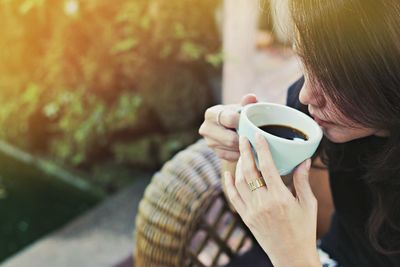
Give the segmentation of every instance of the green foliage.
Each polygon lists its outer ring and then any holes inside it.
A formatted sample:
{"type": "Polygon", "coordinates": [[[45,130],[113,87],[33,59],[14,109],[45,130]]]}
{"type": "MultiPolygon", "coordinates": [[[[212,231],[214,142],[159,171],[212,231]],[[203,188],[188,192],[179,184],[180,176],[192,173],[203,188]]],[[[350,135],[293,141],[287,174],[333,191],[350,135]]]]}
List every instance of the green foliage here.
{"type": "Polygon", "coordinates": [[[45,110],[50,110],[51,112],[44,112],[51,118],[57,115],[54,111],[63,110],[62,117],[53,125],[54,131],[62,133],[61,138],[53,138],[51,144],[51,150],[56,157],[64,159],[68,159],[75,165],[80,164],[87,160],[89,150],[92,146],[97,145],[107,144],[108,133],[126,128],[136,121],[137,111],[141,104],[142,100],[137,94],[126,92],[120,94],[116,102],[112,105],[108,105],[106,101],[94,95],[88,97],[84,97],[84,91],[78,91],[71,93],[66,93],[59,98],[45,106],[45,110]]]}
{"type": "Polygon", "coordinates": [[[7,194],[6,189],[4,185],[3,179],[0,175],[0,200],[6,198],[7,196],[7,194]]]}
{"type": "MultiPolygon", "coordinates": [[[[184,83],[178,74],[166,75],[159,72],[182,69],[186,71],[202,69],[219,70],[222,60],[219,37],[214,19],[214,13],[219,1],[211,0],[196,1],[192,0],[118,0],[112,1],[94,0],[82,1],[20,0],[10,1],[2,0],[0,4],[0,15],[2,19],[2,30],[0,34],[0,117],[0,137],[27,149],[44,153],[68,164],[81,165],[92,161],[93,153],[112,150],[113,143],[121,143],[117,136],[141,132],[142,136],[148,134],[143,128],[144,123],[138,117],[153,113],[162,118],[162,112],[152,110],[156,103],[166,99],[175,105],[178,101],[165,97],[164,89],[168,83],[168,94],[176,94],[179,100],[180,91],[191,92],[181,94],[188,96],[206,89],[197,79],[198,74],[184,74],[184,83]]],[[[203,99],[198,109],[203,108],[206,103],[203,99]]],[[[169,146],[174,146],[176,142],[170,140],[169,146]]],[[[188,120],[189,125],[193,126],[193,120],[188,120]]]]}

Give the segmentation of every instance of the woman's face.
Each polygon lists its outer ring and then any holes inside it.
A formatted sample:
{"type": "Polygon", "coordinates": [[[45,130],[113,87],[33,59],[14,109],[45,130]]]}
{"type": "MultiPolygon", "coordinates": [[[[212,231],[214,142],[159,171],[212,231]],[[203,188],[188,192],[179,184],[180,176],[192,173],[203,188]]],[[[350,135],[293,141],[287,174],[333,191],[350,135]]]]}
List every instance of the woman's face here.
{"type": "Polygon", "coordinates": [[[335,143],[344,143],[356,139],[366,137],[371,135],[386,136],[385,132],[365,127],[355,123],[348,119],[345,114],[342,114],[338,108],[334,106],[334,103],[324,96],[323,92],[316,90],[311,90],[311,88],[307,78],[305,76],[305,82],[300,92],[299,99],[301,103],[308,106],[308,109],[311,115],[320,126],[323,131],[325,136],[331,141],[335,143]]]}

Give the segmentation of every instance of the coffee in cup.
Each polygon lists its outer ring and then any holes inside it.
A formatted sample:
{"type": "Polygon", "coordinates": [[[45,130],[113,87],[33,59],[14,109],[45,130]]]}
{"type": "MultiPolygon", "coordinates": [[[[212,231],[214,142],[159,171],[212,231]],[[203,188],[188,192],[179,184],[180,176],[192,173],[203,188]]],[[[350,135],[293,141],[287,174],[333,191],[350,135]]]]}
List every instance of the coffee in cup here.
{"type": "Polygon", "coordinates": [[[266,125],[258,126],[260,129],[270,134],[283,138],[290,140],[301,140],[305,141],[308,140],[308,136],[304,133],[301,131],[290,126],[284,125],[270,125],[266,125]]]}

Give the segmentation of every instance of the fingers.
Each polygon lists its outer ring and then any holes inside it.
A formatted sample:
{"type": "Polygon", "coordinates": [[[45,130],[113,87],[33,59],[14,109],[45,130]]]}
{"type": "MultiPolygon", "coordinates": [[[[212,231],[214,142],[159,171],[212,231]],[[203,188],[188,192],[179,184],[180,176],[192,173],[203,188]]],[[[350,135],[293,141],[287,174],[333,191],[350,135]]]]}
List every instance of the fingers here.
{"type": "MultiPolygon", "coordinates": [[[[258,178],[262,178],[262,174],[258,171],[254,158],[253,153],[250,142],[245,137],[241,136],[240,139],[240,146],[239,144],[240,153],[242,160],[242,170],[247,184],[251,181],[258,178]]],[[[262,188],[265,189],[267,188],[262,188]]]]}
{"type": "Polygon", "coordinates": [[[228,198],[236,210],[237,211],[241,214],[245,209],[245,204],[238,191],[236,187],[235,186],[234,178],[229,172],[225,172],[224,175],[224,180],[225,184],[226,194],[228,198]]]}
{"type": "Polygon", "coordinates": [[[307,160],[301,163],[296,169],[293,176],[293,181],[297,197],[300,203],[300,204],[305,205],[309,207],[315,208],[316,203],[316,199],[312,191],[309,181],[309,172],[311,163],[311,159],[307,159],[307,160]]]}
{"type": "MultiPolygon", "coordinates": [[[[217,124],[222,124],[220,125],[226,128],[235,129],[239,126],[238,125],[240,116],[237,110],[239,105],[217,105],[207,109],[205,113],[205,121],[211,122],[217,124]]],[[[248,94],[243,97],[240,104],[242,106],[253,103],[256,103],[258,100],[254,94],[248,94]]]]}
{"type": "Polygon", "coordinates": [[[227,128],[234,129],[238,128],[239,120],[240,116],[238,112],[235,110],[226,109],[221,112],[220,117],[219,123],[223,126],[227,128]]]}
{"type": "Polygon", "coordinates": [[[234,152],[239,152],[239,148],[236,146],[233,147],[227,146],[222,145],[221,142],[210,137],[209,136],[206,140],[207,146],[214,149],[219,149],[234,152]]]}
{"type": "Polygon", "coordinates": [[[237,133],[234,131],[220,127],[214,124],[206,123],[201,126],[199,130],[199,134],[200,134],[208,139],[212,139],[213,141],[209,140],[210,143],[214,141],[214,142],[218,143],[219,146],[224,147],[229,150],[238,151],[239,142],[239,138],[237,133]]]}
{"type": "Polygon", "coordinates": [[[245,106],[245,105],[258,102],[257,98],[255,94],[248,94],[244,96],[243,96],[240,103],[241,106],[245,106]]]}
{"type": "Polygon", "coordinates": [[[240,153],[238,152],[229,151],[221,149],[214,149],[215,152],[219,158],[226,160],[230,162],[235,162],[239,159],[240,155],[240,153]]]}
{"type": "Polygon", "coordinates": [[[204,139],[206,140],[207,146],[213,149],[219,158],[232,162],[236,162],[240,156],[239,150],[238,147],[230,147],[222,146],[219,141],[215,140],[211,138],[204,139]]]}
{"type": "Polygon", "coordinates": [[[228,105],[226,106],[222,105],[218,105],[210,108],[206,110],[205,117],[205,121],[211,122],[217,124],[215,125],[222,124],[220,125],[226,128],[235,129],[238,127],[239,119],[240,116],[238,112],[236,112],[237,108],[237,105],[228,105]],[[218,116],[219,118],[219,123],[218,120],[218,116]]]}
{"type": "Polygon", "coordinates": [[[238,192],[243,200],[245,204],[250,202],[252,197],[251,194],[252,193],[249,188],[248,184],[246,180],[246,176],[243,169],[244,168],[243,163],[243,159],[242,155],[241,155],[237,163],[236,167],[234,184],[238,192]]]}
{"type": "Polygon", "coordinates": [[[282,190],[287,189],[283,182],[281,177],[276,167],[271,154],[267,140],[262,136],[256,132],[255,140],[256,138],[256,151],[258,158],[260,170],[267,184],[269,183],[271,189],[278,189],[282,190]]]}
{"type": "MultiPolygon", "coordinates": [[[[239,105],[217,105],[207,109],[205,113],[205,119],[198,132],[202,135],[207,142],[208,146],[214,149],[217,155],[221,158],[230,161],[237,161],[240,155],[238,147],[239,145],[238,134],[233,130],[238,128],[240,116],[238,112],[239,105]]],[[[256,96],[252,94],[242,97],[241,105],[245,105],[257,102],[256,96]]]]}

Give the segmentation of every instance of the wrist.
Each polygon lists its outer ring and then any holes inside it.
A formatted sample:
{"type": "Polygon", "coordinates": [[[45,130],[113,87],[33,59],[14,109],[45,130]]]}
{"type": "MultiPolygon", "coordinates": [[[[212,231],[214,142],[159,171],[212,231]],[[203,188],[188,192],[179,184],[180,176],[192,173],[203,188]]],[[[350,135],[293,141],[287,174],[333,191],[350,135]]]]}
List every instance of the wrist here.
{"type": "Polygon", "coordinates": [[[307,257],[306,254],[301,255],[297,256],[294,255],[290,257],[283,257],[283,261],[279,261],[273,262],[273,266],[278,267],[322,267],[317,251],[316,250],[314,255],[314,253],[307,257]]]}
{"type": "Polygon", "coordinates": [[[275,264],[272,266],[279,267],[322,267],[322,266],[319,260],[317,262],[316,260],[310,261],[305,261],[301,260],[303,261],[294,261],[283,263],[275,264]]]}

